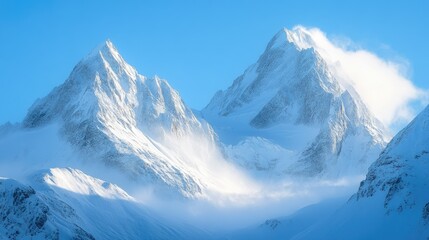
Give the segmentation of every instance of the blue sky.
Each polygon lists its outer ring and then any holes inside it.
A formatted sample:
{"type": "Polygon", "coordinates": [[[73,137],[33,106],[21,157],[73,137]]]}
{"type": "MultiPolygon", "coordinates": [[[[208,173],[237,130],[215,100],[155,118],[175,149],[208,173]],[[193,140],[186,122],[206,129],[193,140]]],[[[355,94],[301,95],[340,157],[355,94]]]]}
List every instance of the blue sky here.
{"type": "Polygon", "coordinates": [[[36,99],[44,96],[56,86],[62,83],[79,60],[107,38],[111,39],[125,59],[142,74],[148,76],[157,75],[168,80],[172,86],[178,90],[187,104],[193,108],[200,109],[205,106],[216,91],[225,88],[251,64],[255,62],[275,33],[283,27],[291,28],[299,24],[310,27],[317,27],[332,37],[345,37],[351,39],[360,46],[387,59],[406,60],[409,64],[408,76],[421,89],[429,89],[429,69],[427,65],[429,30],[429,3],[425,1],[248,1],[82,1],[45,1],[1,0],[0,5],[0,123],[21,121],[27,110],[36,99]]]}

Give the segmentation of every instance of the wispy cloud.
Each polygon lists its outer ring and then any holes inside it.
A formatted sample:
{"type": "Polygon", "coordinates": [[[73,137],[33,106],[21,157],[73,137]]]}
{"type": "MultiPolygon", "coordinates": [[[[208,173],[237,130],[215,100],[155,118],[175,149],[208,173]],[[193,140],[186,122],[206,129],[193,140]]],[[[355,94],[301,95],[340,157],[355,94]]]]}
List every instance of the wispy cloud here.
{"type": "Polygon", "coordinates": [[[233,194],[229,193],[223,194],[214,194],[205,199],[195,199],[191,200],[171,199],[166,200],[161,197],[157,196],[155,192],[144,187],[134,189],[130,194],[161,215],[173,221],[179,216],[180,222],[186,222],[204,229],[208,229],[213,231],[239,229],[250,225],[259,224],[270,218],[286,216],[308,205],[331,199],[342,199],[339,204],[345,203],[350,196],[355,192],[364,176],[353,176],[334,180],[324,180],[284,179],[280,181],[274,181],[260,182],[263,187],[256,192],[250,193],[233,194]]]}
{"type": "Polygon", "coordinates": [[[301,39],[298,33],[295,40],[304,48],[313,47],[319,52],[336,71],[345,85],[353,86],[371,112],[388,127],[392,127],[400,122],[408,122],[414,117],[416,113],[412,105],[417,102],[423,104],[429,93],[421,89],[414,85],[407,75],[409,71],[409,64],[406,60],[398,58],[392,59],[384,59],[374,53],[362,48],[351,40],[343,37],[337,37],[332,39],[328,38],[324,32],[316,28],[307,28],[300,26],[296,26],[293,32],[300,32],[311,36],[312,41],[301,39]]]}

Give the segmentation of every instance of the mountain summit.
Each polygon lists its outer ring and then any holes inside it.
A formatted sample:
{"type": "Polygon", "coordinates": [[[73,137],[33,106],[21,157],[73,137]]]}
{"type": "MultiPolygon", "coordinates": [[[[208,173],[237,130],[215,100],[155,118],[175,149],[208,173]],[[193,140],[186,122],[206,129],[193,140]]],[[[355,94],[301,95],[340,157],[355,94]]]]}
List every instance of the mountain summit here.
{"type": "Polygon", "coordinates": [[[278,170],[289,173],[308,176],[321,175],[338,176],[347,173],[364,173],[371,162],[385,146],[386,138],[384,127],[370,112],[352,87],[342,85],[341,77],[336,75],[323,58],[312,46],[314,39],[304,31],[297,28],[291,30],[283,29],[274,36],[257,62],[249,67],[242,75],[237,78],[229,88],[216,94],[202,112],[205,118],[212,124],[223,139],[233,146],[229,148],[230,157],[248,166],[259,166],[267,148],[254,154],[254,159],[244,159],[233,144],[242,145],[255,137],[262,137],[293,153],[281,161],[277,158],[265,157],[273,165],[282,166],[278,170]],[[239,126],[241,122],[246,125],[227,130],[224,126],[235,125],[239,126]],[[241,138],[235,136],[240,134],[241,138]]]}

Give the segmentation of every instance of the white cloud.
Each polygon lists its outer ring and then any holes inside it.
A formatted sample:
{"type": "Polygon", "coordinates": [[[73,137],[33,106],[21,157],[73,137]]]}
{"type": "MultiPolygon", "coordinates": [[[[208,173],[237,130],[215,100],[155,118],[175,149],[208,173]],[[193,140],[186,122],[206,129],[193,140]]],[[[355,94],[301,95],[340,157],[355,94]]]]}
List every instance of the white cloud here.
{"type": "Polygon", "coordinates": [[[370,51],[360,48],[349,39],[340,38],[330,39],[320,30],[316,28],[307,28],[299,26],[293,28],[292,35],[293,41],[303,48],[314,47],[330,65],[336,70],[345,86],[350,85],[355,89],[369,109],[379,120],[389,127],[396,125],[400,122],[408,122],[416,115],[411,105],[415,102],[422,102],[427,97],[427,93],[414,85],[410,79],[405,76],[410,65],[405,61],[383,59],[370,51]]]}

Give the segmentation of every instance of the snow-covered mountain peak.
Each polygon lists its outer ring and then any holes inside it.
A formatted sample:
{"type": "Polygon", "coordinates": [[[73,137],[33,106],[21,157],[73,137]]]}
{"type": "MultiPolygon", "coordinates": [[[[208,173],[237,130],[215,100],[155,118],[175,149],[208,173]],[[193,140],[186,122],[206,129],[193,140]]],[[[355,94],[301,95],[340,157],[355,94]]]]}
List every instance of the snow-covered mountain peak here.
{"type": "Polygon", "coordinates": [[[66,81],[60,86],[54,89],[49,95],[42,99],[37,100],[30,109],[24,121],[24,126],[29,127],[36,127],[60,119],[77,122],[96,118],[101,109],[106,106],[106,102],[100,101],[107,97],[117,102],[113,97],[120,95],[125,95],[125,92],[131,91],[138,74],[134,68],[127,64],[110,41],[107,41],[98,47],[85,57],[76,65],[66,81]]]}
{"type": "Polygon", "coordinates": [[[283,29],[276,34],[268,44],[256,63],[252,65],[239,76],[228,89],[218,92],[202,112],[203,116],[213,123],[222,140],[223,132],[228,132],[224,135],[232,135],[230,129],[223,130],[224,126],[247,123],[248,129],[242,126],[236,135],[243,134],[242,140],[255,134],[273,141],[289,150],[294,150],[300,159],[293,167],[293,172],[300,172],[306,175],[312,175],[323,172],[328,168],[335,168],[333,175],[337,175],[338,171],[363,173],[369,164],[367,160],[368,156],[376,155],[385,145],[385,130],[381,123],[371,114],[352,86],[342,86],[341,77],[313,46],[316,40],[304,27],[296,27],[291,30],[283,29]],[[289,134],[296,134],[297,129],[302,132],[299,140],[291,141],[289,134]],[[361,147],[355,149],[356,144],[361,147]],[[284,133],[283,137],[278,133],[284,133]],[[267,133],[271,131],[276,133],[267,133]]]}
{"type": "MultiPolygon", "coordinates": [[[[216,112],[221,115],[226,116],[241,109],[249,113],[249,110],[253,112],[249,117],[263,109],[265,104],[271,100],[278,102],[287,91],[289,96],[296,95],[296,101],[304,101],[309,102],[314,101],[325,102],[320,104],[330,105],[329,101],[329,97],[323,99],[323,95],[331,95],[338,98],[345,90],[333,75],[324,59],[312,48],[300,48],[298,45],[291,41],[293,32],[287,29],[283,29],[275,35],[268,44],[266,49],[255,64],[251,66],[240,76],[236,79],[231,87],[224,91],[218,93],[204,110],[206,114],[216,112]],[[305,95],[309,96],[312,95],[316,98],[304,98],[305,95]],[[252,108],[245,107],[245,105],[252,105],[252,108]]],[[[314,108],[313,110],[317,112],[324,111],[321,115],[328,116],[327,108],[314,108]]],[[[294,108],[289,108],[288,111],[300,111],[300,104],[295,104],[294,108]]],[[[314,123],[313,119],[306,119],[314,123]]],[[[293,121],[296,119],[289,119],[293,121]]]]}
{"type": "Polygon", "coordinates": [[[181,150],[181,139],[186,138],[188,142],[197,141],[206,143],[205,147],[216,149],[215,136],[210,126],[204,122],[200,122],[182,100],[178,92],[171,87],[167,81],[158,77],[150,78],[141,75],[123,59],[116,48],[110,41],[106,41],[79,62],[73,70],[68,79],[61,85],[57,87],[47,96],[35,102],[29,111],[23,123],[24,128],[35,128],[55,123],[60,126],[61,133],[88,161],[101,160],[109,166],[116,166],[130,176],[143,181],[167,183],[168,187],[172,187],[186,195],[193,195],[201,193],[203,186],[195,180],[199,177],[203,177],[198,170],[189,170],[185,162],[193,162],[193,166],[197,165],[195,161],[201,161],[201,152],[197,146],[187,151],[181,150]],[[194,151],[199,153],[198,157],[194,155],[194,151]]]}
{"type": "Polygon", "coordinates": [[[190,110],[185,106],[178,93],[164,80],[158,77],[150,78],[141,75],[130,65],[125,61],[111,41],[107,40],[79,62],[73,70],[65,83],[55,89],[46,97],[36,102],[29,111],[23,124],[28,127],[35,127],[59,118],[67,121],[78,122],[92,119],[105,125],[112,121],[125,123],[132,126],[146,126],[148,130],[153,128],[154,121],[159,118],[166,118],[157,122],[163,127],[172,128],[173,122],[181,120],[189,120],[186,129],[191,125],[198,125],[197,121],[190,110]]]}

